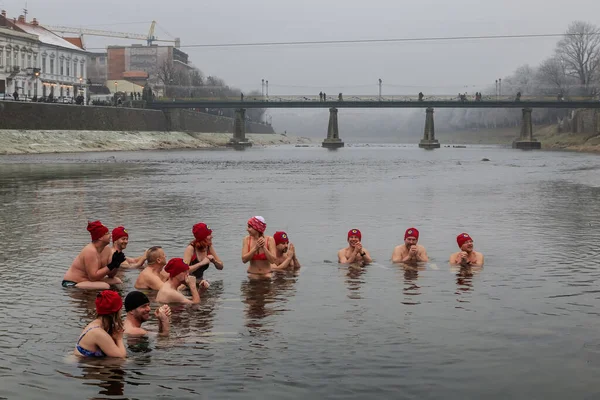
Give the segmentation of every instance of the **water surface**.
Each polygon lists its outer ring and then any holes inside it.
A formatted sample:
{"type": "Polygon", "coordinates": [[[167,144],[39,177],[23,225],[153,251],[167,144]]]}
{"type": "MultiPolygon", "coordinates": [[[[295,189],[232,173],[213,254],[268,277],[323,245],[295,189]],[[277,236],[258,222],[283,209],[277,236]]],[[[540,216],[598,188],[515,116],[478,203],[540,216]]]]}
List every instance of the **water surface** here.
{"type": "MultiPolygon", "coordinates": [[[[404,398],[408,399],[521,398],[597,398],[600,354],[598,335],[598,246],[600,219],[600,158],[592,155],[552,152],[525,152],[493,147],[424,151],[412,146],[354,146],[333,152],[318,148],[273,147],[234,151],[172,151],[0,157],[0,276],[0,380],[0,397],[13,398],[294,398],[404,398]],[[122,363],[76,362],[69,356],[83,326],[94,316],[94,293],[62,289],[59,282],[71,261],[88,240],[86,220],[100,219],[110,227],[125,224],[131,235],[127,255],[138,255],[152,245],[162,245],[169,257],[182,256],[194,223],[203,220],[213,228],[215,248],[225,264],[224,271],[209,270],[205,275],[213,284],[199,306],[173,308],[171,337],[128,341],[128,360],[122,363]],[[299,274],[281,273],[269,282],[248,282],[240,256],[247,218],[263,214],[270,232],[287,230],[303,266],[299,274]],[[416,225],[432,262],[420,269],[404,269],[389,262],[393,247],[401,242],[405,228],[416,225]],[[338,265],[336,257],[350,228],[358,228],[376,263],[360,270],[338,265]],[[466,230],[487,259],[482,272],[449,268],[448,256],[457,249],[455,236],[466,230]]],[[[138,271],[124,271],[121,294],[131,291],[138,271]]],[[[154,318],[146,324],[151,331],[158,329],[154,318]]]]}

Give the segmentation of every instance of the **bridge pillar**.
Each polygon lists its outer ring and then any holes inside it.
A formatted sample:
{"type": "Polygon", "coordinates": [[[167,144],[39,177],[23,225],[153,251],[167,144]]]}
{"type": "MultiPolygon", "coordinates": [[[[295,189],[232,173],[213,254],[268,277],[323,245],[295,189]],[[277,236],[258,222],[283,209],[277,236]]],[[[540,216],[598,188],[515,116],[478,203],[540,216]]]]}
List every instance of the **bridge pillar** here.
{"type": "Polygon", "coordinates": [[[434,119],[433,115],[435,110],[429,106],[426,110],[426,118],[424,131],[424,135],[423,139],[419,142],[419,147],[430,150],[431,149],[440,148],[440,143],[435,137],[434,119]]]}
{"type": "Polygon", "coordinates": [[[245,134],[246,132],[245,109],[235,109],[234,127],[233,138],[228,142],[227,146],[237,148],[242,148],[252,146],[252,143],[246,139],[245,134]]]}
{"type": "Polygon", "coordinates": [[[541,143],[533,138],[532,121],[532,109],[528,108],[522,108],[522,122],[521,126],[520,137],[514,141],[513,140],[512,147],[514,148],[526,150],[541,149],[541,143]]]}
{"type": "Polygon", "coordinates": [[[329,109],[330,113],[329,122],[327,133],[327,138],[323,141],[322,146],[323,147],[331,149],[336,149],[344,146],[343,141],[339,138],[338,117],[338,112],[337,108],[333,107],[329,109]]]}

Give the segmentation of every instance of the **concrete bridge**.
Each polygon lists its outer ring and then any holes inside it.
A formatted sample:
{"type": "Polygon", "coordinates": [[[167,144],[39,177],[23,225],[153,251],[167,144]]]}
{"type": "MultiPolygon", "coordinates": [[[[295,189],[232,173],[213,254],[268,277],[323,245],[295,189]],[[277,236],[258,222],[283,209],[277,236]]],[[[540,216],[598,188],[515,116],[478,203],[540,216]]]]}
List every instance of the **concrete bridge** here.
{"type": "Polygon", "coordinates": [[[566,101],[541,97],[521,98],[517,100],[513,98],[486,98],[479,100],[453,98],[449,96],[430,96],[421,100],[410,96],[388,96],[384,97],[362,96],[347,96],[345,100],[341,96],[333,102],[328,96],[327,100],[304,96],[272,96],[268,98],[263,97],[241,98],[236,99],[228,98],[217,98],[167,101],[155,101],[149,106],[167,112],[171,109],[177,109],[236,108],[236,114],[234,128],[234,135],[230,142],[235,148],[252,145],[245,137],[245,111],[249,108],[328,108],[330,113],[327,136],[322,145],[327,148],[339,148],[345,145],[339,136],[338,119],[338,109],[343,108],[426,108],[424,135],[418,147],[426,149],[440,148],[440,144],[435,137],[434,118],[434,108],[522,108],[522,121],[520,134],[513,143],[513,148],[530,149],[540,149],[542,144],[532,137],[532,121],[531,114],[533,108],[555,108],[566,109],[587,108],[600,109],[600,100],[585,98],[570,99],[566,101]]]}

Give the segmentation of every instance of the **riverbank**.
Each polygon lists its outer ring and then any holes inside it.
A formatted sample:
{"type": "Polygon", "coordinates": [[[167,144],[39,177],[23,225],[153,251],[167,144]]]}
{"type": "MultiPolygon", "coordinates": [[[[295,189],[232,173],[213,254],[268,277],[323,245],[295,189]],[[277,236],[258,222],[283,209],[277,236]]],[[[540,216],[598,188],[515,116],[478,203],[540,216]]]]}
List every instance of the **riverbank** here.
{"type": "MultiPolygon", "coordinates": [[[[542,149],[547,150],[566,150],[571,151],[600,153],[600,135],[592,133],[585,133],[559,132],[557,125],[542,125],[538,126],[534,126],[533,136],[542,143],[542,149]]],[[[511,146],[513,140],[517,138],[519,134],[519,127],[515,128],[482,129],[478,130],[453,132],[445,132],[437,133],[436,136],[442,145],[469,144],[498,145],[502,145],[511,146]]]]}
{"type": "MultiPolygon", "coordinates": [[[[13,130],[0,130],[0,154],[4,155],[15,154],[29,154],[104,151],[124,151],[170,149],[204,149],[224,147],[232,137],[231,133],[178,132],[132,131],[76,131],[66,130],[62,131],[46,130],[29,131],[13,130]]],[[[264,146],[286,144],[307,144],[312,142],[309,138],[299,137],[280,134],[247,134],[246,137],[256,146],[264,146]]]]}

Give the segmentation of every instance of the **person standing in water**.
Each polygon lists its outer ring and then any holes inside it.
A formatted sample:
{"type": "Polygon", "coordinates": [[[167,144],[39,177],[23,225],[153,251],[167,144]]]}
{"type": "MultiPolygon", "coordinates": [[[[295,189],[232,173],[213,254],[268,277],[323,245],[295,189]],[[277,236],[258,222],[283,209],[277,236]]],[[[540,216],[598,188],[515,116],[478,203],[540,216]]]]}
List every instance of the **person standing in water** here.
{"type": "Polygon", "coordinates": [[[273,236],[274,242],[276,246],[276,262],[271,265],[273,270],[283,270],[288,268],[296,270],[300,268],[301,266],[296,256],[294,244],[290,243],[288,235],[282,231],[277,231],[273,236]]]}
{"type": "Polygon", "coordinates": [[[464,267],[471,266],[483,266],[484,262],[484,258],[483,254],[478,252],[474,251],[473,241],[469,234],[465,233],[462,233],[457,236],[457,243],[461,251],[456,253],[453,253],[450,257],[450,264],[460,265],[464,267]]]}
{"type": "Polygon", "coordinates": [[[91,358],[96,357],[113,357],[126,358],[126,350],[123,341],[123,323],[120,314],[123,302],[120,296],[117,292],[110,290],[104,290],[98,293],[95,301],[96,309],[96,318],[84,328],[78,340],[74,350],[74,354],[81,357],[91,358]]]}
{"type": "Polygon", "coordinates": [[[204,223],[200,222],[193,226],[192,231],[195,239],[187,246],[184,253],[183,260],[190,268],[190,274],[194,275],[197,279],[197,282],[201,282],[204,278],[203,273],[209,268],[211,263],[219,270],[223,270],[224,264],[218,256],[212,244],[212,230],[204,223]]]}
{"type": "Polygon", "coordinates": [[[349,246],[338,251],[338,263],[357,264],[366,265],[371,263],[372,259],[367,249],[363,247],[361,242],[362,235],[359,229],[352,229],[348,232],[347,239],[349,246]]]}
{"type": "Polygon", "coordinates": [[[259,216],[254,216],[248,220],[247,227],[248,236],[243,239],[242,250],[242,261],[244,264],[250,262],[247,272],[250,279],[260,279],[271,278],[272,273],[271,264],[276,264],[275,249],[275,243],[272,237],[265,237],[264,233],[266,229],[266,223],[263,217],[259,216]]]}
{"type": "Polygon", "coordinates": [[[392,263],[409,263],[413,264],[419,262],[427,262],[428,258],[426,250],[423,246],[417,244],[419,237],[419,231],[413,227],[406,230],[404,237],[404,244],[395,247],[392,257],[392,263]]]}

